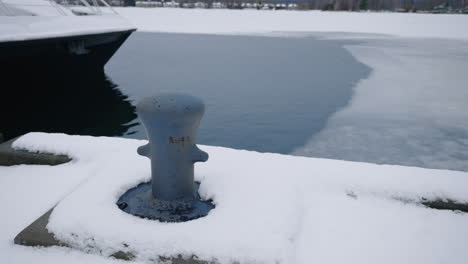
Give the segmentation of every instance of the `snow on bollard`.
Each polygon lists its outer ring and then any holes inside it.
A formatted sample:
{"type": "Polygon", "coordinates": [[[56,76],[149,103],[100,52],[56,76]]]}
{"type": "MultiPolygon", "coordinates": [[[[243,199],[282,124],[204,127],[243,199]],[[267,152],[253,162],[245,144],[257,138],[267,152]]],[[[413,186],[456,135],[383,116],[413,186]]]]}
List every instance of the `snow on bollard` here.
{"type": "Polygon", "coordinates": [[[195,145],[197,130],[205,109],[203,101],[190,95],[180,94],[160,94],[155,96],[144,98],[137,106],[137,113],[145,128],[149,143],[138,148],[138,154],[150,158],[152,179],[151,183],[143,183],[129,190],[121,196],[117,204],[123,211],[140,217],[168,222],[179,222],[191,220],[205,216],[215,206],[209,201],[202,201],[197,193],[198,185],[194,181],[194,163],[207,161],[209,155],[195,145]]]}

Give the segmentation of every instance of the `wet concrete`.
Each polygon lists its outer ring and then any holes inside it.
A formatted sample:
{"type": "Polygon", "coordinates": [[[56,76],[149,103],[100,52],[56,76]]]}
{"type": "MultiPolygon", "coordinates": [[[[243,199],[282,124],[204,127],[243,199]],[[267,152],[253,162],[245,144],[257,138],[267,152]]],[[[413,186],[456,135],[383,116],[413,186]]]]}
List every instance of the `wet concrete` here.
{"type": "Polygon", "coordinates": [[[8,166],[24,164],[45,165],[57,165],[65,163],[71,161],[71,158],[65,155],[57,155],[49,153],[30,152],[30,151],[18,149],[13,148],[12,145],[17,138],[15,138],[0,144],[0,166],[8,166]]]}

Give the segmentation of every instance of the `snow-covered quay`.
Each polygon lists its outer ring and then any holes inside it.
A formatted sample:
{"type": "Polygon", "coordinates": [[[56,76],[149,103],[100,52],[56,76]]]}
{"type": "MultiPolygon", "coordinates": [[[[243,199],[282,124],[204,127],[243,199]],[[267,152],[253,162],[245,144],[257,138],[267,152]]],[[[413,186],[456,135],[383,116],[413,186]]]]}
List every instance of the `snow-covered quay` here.
{"type": "Polygon", "coordinates": [[[468,202],[468,173],[397,166],[381,165],[260,153],[216,147],[200,146],[211,155],[209,161],[196,167],[196,180],[201,182],[200,196],[213,199],[216,207],[207,217],[183,223],[169,224],[141,219],[122,212],[115,204],[119,196],[129,188],[150,179],[149,161],[136,154],[136,148],[146,142],[141,140],[34,133],[30,133],[15,142],[14,148],[68,155],[74,159],[71,163],[55,166],[27,165],[0,168],[0,184],[7,187],[0,195],[8,216],[2,218],[0,253],[11,263],[111,263],[120,261],[105,257],[118,250],[124,249],[133,253],[137,262],[149,263],[159,255],[168,256],[180,254],[186,256],[197,255],[200,259],[215,260],[221,263],[330,263],[465,263],[468,256],[468,214],[427,208],[419,203],[422,199],[449,199],[460,202],[468,202]],[[12,244],[12,239],[22,228],[58,202],[47,227],[59,238],[79,250],[73,250],[62,248],[26,248],[12,244]]]}

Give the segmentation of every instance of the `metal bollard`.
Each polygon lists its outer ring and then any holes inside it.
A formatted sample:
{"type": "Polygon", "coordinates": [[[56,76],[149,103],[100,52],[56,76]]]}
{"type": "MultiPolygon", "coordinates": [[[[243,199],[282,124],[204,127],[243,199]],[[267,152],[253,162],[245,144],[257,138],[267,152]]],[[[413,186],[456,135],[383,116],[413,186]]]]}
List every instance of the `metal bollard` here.
{"type": "Polygon", "coordinates": [[[145,183],[127,191],[119,200],[117,204],[119,208],[128,213],[142,217],[167,222],[178,222],[192,220],[206,215],[215,206],[209,201],[201,201],[198,192],[198,185],[194,181],[194,163],[208,160],[208,154],[198,148],[195,144],[197,130],[205,109],[204,103],[198,98],[183,94],[161,94],[143,99],[137,106],[137,113],[145,128],[149,143],[138,148],[138,154],[150,158],[152,179],[151,183],[145,183]]]}

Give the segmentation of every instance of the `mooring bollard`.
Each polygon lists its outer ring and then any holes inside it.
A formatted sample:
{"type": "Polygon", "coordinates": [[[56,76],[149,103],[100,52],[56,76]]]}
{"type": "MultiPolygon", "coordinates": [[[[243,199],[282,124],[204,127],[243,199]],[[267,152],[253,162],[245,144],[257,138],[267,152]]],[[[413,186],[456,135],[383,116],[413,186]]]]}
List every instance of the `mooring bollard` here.
{"type": "Polygon", "coordinates": [[[215,206],[208,201],[202,201],[198,195],[198,185],[194,181],[194,162],[205,162],[208,158],[208,154],[202,151],[196,146],[195,141],[199,124],[205,109],[204,103],[198,98],[183,94],[162,94],[143,99],[137,106],[137,113],[145,128],[149,143],[138,148],[138,154],[150,158],[152,179],[151,183],[145,183],[127,191],[118,201],[119,208],[128,213],[146,218],[159,220],[167,222],[176,222],[192,220],[206,215],[215,206]]]}

